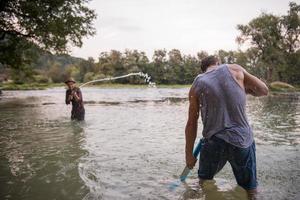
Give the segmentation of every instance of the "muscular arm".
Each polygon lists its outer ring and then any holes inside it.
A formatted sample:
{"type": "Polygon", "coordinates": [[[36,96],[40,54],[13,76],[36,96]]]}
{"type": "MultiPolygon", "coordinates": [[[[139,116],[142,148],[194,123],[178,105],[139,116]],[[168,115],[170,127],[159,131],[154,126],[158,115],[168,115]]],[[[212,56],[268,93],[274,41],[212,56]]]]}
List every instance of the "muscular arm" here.
{"type": "Polygon", "coordinates": [[[265,83],[256,77],[252,75],[245,70],[244,71],[244,83],[246,92],[254,96],[261,96],[268,95],[268,92],[269,90],[265,83]]]}
{"type": "Polygon", "coordinates": [[[244,68],[236,64],[230,64],[229,67],[231,73],[234,78],[242,88],[244,88],[246,93],[255,96],[263,96],[268,94],[268,88],[265,83],[245,70],[244,68]]]}
{"type": "Polygon", "coordinates": [[[194,158],[193,153],[193,149],[195,141],[197,134],[198,123],[199,113],[199,101],[194,89],[193,90],[193,86],[190,90],[189,95],[189,110],[188,119],[185,130],[186,148],[185,146],[186,159],[186,163],[189,168],[193,168],[197,160],[194,158]]]}

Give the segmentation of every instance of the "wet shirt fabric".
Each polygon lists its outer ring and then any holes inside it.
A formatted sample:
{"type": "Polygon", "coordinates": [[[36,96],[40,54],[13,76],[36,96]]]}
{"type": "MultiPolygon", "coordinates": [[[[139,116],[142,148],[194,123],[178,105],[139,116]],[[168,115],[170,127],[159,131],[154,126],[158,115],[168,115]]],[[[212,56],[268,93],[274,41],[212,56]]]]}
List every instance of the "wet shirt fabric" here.
{"type": "Polygon", "coordinates": [[[199,99],[201,116],[203,124],[203,137],[209,139],[213,136],[220,138],[233,145],[242,148],[248,148],[253,142],[253,133],[246,116],[246,94],[244,90],[236,81],[229,70],[228,65],[220,65],[214,70],[198,75],[194,81],[193,86],[199,99]]]}
{"type": "Polygon", "coordinates": [[[77,100],[74,98],[73,97],[71,101],[67,98],[72,94],[72,90],[71,89],[68,89],[66,92],[66,101],[65,99],[66,104],[68,104],[72,103],[71,119],[74,120],[84,120],[85,112],[84,106],[83,105],[83,101],[82,94],[79,88],[77,88],[77,87],[73,89],[74,93],[75,92],[79,98],[79,100],[77,100]]]}

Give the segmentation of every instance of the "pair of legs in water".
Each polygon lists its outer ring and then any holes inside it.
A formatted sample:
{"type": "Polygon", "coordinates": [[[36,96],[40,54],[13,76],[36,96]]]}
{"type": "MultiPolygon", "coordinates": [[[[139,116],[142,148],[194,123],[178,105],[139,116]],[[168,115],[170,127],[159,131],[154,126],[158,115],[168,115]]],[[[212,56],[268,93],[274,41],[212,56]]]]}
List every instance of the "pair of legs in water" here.
{"type": "Polygon", "coordinates": [[[200,156],[198,175],[200,184],[201,186],[205,180],[211,180],[225,165],[228,161],[232,168],[237,184],[246,190],[250,199],[256,199],[257,193],[257,185],[256,166],[255,143],[254,141],[249,147],[245,148],[241,148],[234,146],[215,136],[209,139],[205,139],[202,148],[200,156]]]}

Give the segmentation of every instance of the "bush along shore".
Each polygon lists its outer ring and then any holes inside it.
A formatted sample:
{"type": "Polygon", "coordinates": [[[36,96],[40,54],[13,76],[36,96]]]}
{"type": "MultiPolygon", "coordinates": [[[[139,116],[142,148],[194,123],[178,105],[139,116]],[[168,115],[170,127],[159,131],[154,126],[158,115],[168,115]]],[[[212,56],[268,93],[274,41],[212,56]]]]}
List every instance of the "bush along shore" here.
{"type": "Polygon", "coordinates": [[[57,83],[25,83],[21,84],[11,83],[0,83],[0,90],[42,90],[50,88],[59,87],[65,86],[64,85],[62,82],[61,84],[57,83]]]}
{"type": "MultiPolygon", "coordinates": [[[[65,87],[65,83],[25,83],[21,84],[11,83],[0,83],[0,90],[43,90],[58,87],[65,87]]],[[[84,87],[104,88],[113,88],[111,89],[118,88],[147,88],[152,87],[147,84],[129,84],[109,83],[103,83],[99,84],[92,84],[84,87]]],[[[191,86],[192,85],[186,84],[160,84],[155,86],[155,87],[160,88],[187,88],[191,86]]],[[[77,83],[77,86],[79,86],[83,83],[77,83]]]]}
{"type": "MultiPolygon", "coordinates": [[[[11,83],[0,83],[0,90],[4,91],[7,90],[43,90],[58,87],[65,87],[65,83],[25,83],[21,84],[11,83]]],[[[147,88],[150,86],[147,84],[130,84],[110,83],[102,83],[98,84],[92,84],[84,87],[105,88],[117,89],[128,88],[147,88]]],[[[283,82],[275,81],[277,82],[273,82],[268,85],[271,92],[275,93],[278,92],[288,92],[286,93],[295,92],[300,92],[300,86],[293,86],[289,84],[283,82]]],[[[159,84],[155,86],[158,88],[188,88],[192,85],[190,84],[159,84]]],[[[79,86],[83,83],[77,83],[78,87],[79,86]]]]}
{"type": "MultiPolygon", "coordinates": [[[[10,80],[18,84],[2,84],[2,89],[42,89],[59,85],[71,76],[80,83],[110,77],[116,77],[137,72],[148,73],[151,77],[151,81],[159,85],[180,85],[191,84],[196,76],[201,72],[201,60],[209,55],[204,49],[199,49],[192,54],[187,54],[178,49],[154,49],[151,57],[141,50],[136,49],[112,50],[100,52],[96,58],[90,57],[86,59],[74,57],[65,53],[68,38],[72,40],[70,35],[61,35],[61,32],[51,32],[55,41],[43,40],[45,28],[42,23],[42,32],[28,31],[33,33],[34,41],[38,36],[45,44],[38,45],[26,36],[20,39],[22,34],[12,35],[2,34],[4,52],[0,54],[0,83],[10,80]],[[55,34],[60,35],[65,40],[56,40],[55,34]]],[[[236,27],[239,33],[235,40],[241,48],[234,50],[216,50],[213,54],[219,58],[220,63],[236,63],[244,67],[247,71],[268,83],[272,91],[284,92],[297,91],[300,85],[300,44],[298,39],[300,22],[299,18],[300,6],[297,2],[290,2],[286,14],[276,15],[264,12],[244,24],[238,24],[236,27]]],[[[103,83],[145,85],[144,80],[136,77],[125,78],[103,83]]],[[[89,19],[93,19],[93,14],[83,7],[85,12],[91,14],[89,19]]],[[[81,36],[77,39],[75,43],[80,44],[81,36]]],[[[72,27],[72,23],[67,23],[65,27],[72,27]]],[[[75,32],[81,25],[76,23],[75,32]]],[[[17,33],[21,27],[15,26],[17,33]]],[[[91,21],[82,20],[89,25],[91,21]]],[[[29,19],[30,23],[36,21],[29,19]]],[[[12,30],[9,34],[16,33],[12,30]]],[[[27,29],[33,26],[26,26],[27,29]]]]}

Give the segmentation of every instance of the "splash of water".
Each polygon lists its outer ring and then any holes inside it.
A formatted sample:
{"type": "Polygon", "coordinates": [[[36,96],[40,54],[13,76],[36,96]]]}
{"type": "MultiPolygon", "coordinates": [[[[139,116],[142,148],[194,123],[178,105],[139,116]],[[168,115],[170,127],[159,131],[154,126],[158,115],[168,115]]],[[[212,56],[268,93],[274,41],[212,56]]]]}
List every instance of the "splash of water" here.
{"type": "Polygon", "coordinates": [[[83,84],[79,86],[80,88],[88,84],[99,82],[108,81],[119,79],[120,79],[132,76],[139,76],[143,78],[144,78],[145,82],[148,83],[149,87],[156,87],[156,83],[151,81],[151,75],[150,77],[147,73],[139,72],[137,73],[132,73],[125,75],[115,77],[111,77],[100,79],[90,81],[83,84]]]}

